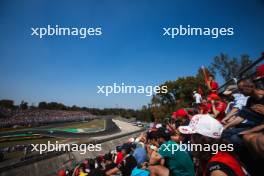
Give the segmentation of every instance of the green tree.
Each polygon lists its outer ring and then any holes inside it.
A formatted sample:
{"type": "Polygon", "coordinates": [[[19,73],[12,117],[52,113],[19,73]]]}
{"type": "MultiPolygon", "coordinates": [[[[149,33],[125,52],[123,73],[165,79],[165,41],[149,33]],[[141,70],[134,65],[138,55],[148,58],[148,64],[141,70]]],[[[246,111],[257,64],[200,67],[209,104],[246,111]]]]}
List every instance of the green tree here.
{"type": "Polygon", "coordinates": [[[40,109],[47,109],[47,103],[43,101],[44,102],[39,102],[38,107],[40,109]]]}
{"type": "MultiPolygon", "coordinates": [[[[213,61],[209,67],[210,72],[214,74],[218,74],[222,76],[225,81],[228,81],[229,79],[236,78],[238,75],[239,71],[240,71],[247,66],[252,63],[252,61],[249,56],[245,54],[243,55],[238,59],[234,57],[235,58],[231,58],[226,54],[221,53],[220,55],[215,57],[213,60],[213,61]]],[[[247,76],[253,73],[254,72],[254,68],[252,68],[243,75],[246,76],[247,76]]]]}
{"type": "Polygon", "coordinates": [[[0,100],[0,107],[9,109],[13,109],[15,106],[14,105],[14,101],[12,100],[2,99],[4,100],[0,100]]]}
{"type": "Polygon", "coordinates": [[[137,120],[146,121],[151,121],[153,120],[153,116],[151,112],[150,103],[148,106],[144,105],[144,107],[143,105],[140,111],[141,111],[141,112],[138,118],[137,119],[137,120]]]}
{"type": "Polygon", "coordinates": [[[20,109],[24,110],[28,109],[28,103],[22,100],[20,104],[20,109]]]}

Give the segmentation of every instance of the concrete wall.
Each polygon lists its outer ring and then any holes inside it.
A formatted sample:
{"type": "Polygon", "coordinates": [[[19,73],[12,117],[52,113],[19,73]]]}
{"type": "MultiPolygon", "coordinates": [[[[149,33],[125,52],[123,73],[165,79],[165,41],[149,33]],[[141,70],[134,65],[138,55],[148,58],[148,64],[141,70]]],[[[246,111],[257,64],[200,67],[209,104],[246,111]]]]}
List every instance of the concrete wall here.
{"type": "Polygon", "coordinates": [[[93,158],[99,155],[100,154],[104,154],[110,151],[111,150],[115,149],[116,146],[125,142],[131,137],[133,137],[138,136],[140,132],[118,138],[108,141],[101,143],[102,149],[100,152],[86,152],[86,154],[81,154],[78,152],[71,152],[67,153],[54,157],[36,162],[23,166],[10,169],[10,170],[2,172],[1,176],[17,175],[22,176],[41,176],[56,175],[57,171],[61,168],[72,168],[74,162],[79,162],[84,159],[87,158],[93,158]]]}

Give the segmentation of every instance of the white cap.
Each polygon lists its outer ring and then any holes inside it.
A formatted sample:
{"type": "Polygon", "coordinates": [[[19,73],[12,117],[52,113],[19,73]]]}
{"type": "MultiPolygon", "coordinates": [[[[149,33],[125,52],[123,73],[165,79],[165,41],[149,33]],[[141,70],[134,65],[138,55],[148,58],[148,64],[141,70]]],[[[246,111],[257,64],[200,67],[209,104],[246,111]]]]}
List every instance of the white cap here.
{"type": "Polygon", "coordinates": [[[214,118],[208,114],[200,114],[193,116],[188,126],[181,126],[178,128],[181,133],[186,134],[192,134],[197,133],[202,135],[205,136],[213,138],[220,138],[223,130],[223,125],[218,121],[214,118]]]}
{"type": "Polygon", "coordinates": [[[162,127],[162,124],[156,124],[156,127],[157,129],[162,127]]]}
{"type": "Polygon", "coordinates": [[[128,142],[131,143],[132,143],[136,140],[133,138],[129,138],[128,142]]]}

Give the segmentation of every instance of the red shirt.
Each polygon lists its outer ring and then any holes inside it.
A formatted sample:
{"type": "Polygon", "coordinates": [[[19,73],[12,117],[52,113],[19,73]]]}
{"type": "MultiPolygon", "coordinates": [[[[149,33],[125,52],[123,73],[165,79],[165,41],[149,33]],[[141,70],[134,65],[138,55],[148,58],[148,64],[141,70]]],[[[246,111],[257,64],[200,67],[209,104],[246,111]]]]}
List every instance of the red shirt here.
{"type": "Polygon", "coordinates": [[[216,118],[217,120],[221,121],[225,116],[225,112],[227,105],[225,102],[220,101],[216,103],[215,108],[218,112],[219,110],[219,113],[216,118]]]}
{"type": "Polygon", "coordinates": [[[123,154],[121,152],[117,152],[116,158],[115,162],[117,165],[121,163],[123,159],[123,154]]]}
{"type": "Polygon", "coordinates": [[[207,103],[206,105],[207,107],[207,113],[211,113],[212,111],[212,104],[211,103],[207,103]]]}
{"type": "Polygon", "coordinates": [[[199,107],[200,110],[202,114],[206,114],[211,113],[212,109],[212,104],[208,103],[204,104],[201,104],[199,107]]]}

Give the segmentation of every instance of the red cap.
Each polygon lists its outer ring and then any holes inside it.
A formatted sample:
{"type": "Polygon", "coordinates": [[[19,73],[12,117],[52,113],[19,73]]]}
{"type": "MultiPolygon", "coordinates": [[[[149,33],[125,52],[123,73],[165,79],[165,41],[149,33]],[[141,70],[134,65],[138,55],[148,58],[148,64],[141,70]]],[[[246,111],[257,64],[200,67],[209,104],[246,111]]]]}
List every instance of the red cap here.
{"type": "Polygon", "coordinates": [[[217,90],[218,89],[218,85],[217,82],[212,81],[210,84],[212,90],[217,90]]]}
{"type": "Polygon", "coordinates": [[[173,111],[172,117],[175,118],[182,117],[186,117],[187,115],[187,113],[185,109],[180,109],[178,110],[174,112],[173,111]]]}
{"type": "Polygon", "coordinates": [[[258,76],[264,76],[264,64],[260,65],[256,68],[258,76]]]}
{"type": "Polygon", "coordinates": [[[213,94],[210,94],[207,98],[209,101],[214,100],[219,100],[220,98],[217,94],[211,93],[213,94]]]}
{"type": "Polygon", "coordinates": [[[62,169],[58,171],[58,176],[66,176],[66,174],[65,170],[62,170],[62,169]]]}

